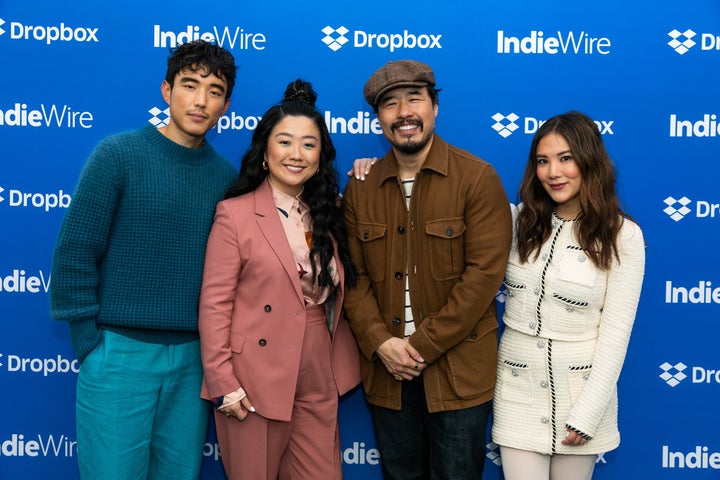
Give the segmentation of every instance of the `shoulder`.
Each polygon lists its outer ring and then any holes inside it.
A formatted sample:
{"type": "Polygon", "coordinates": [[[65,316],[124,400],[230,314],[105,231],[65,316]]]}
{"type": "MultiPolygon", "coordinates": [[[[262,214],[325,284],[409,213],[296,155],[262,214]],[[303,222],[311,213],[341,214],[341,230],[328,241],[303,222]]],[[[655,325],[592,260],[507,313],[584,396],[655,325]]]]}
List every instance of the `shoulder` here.
{"type": "Polygon", "coordinates": [[[644,244],[644,238],[643,233],[639,225],[632,220],[627,218],[623,218],[618,238],[620,242],[627,244],[628,243],[635,243],[644,244]]]}
{"type": "MultiPolygon", "coordinates": [[[[481,170],[486,170],[494,172],[494,169],[490,163],[476,155],[462,148],[447,143],[448,160],[459,164],[465,168],[481,170]]],[[[441,141],[445,141],[440,139],[441,141]]]]}

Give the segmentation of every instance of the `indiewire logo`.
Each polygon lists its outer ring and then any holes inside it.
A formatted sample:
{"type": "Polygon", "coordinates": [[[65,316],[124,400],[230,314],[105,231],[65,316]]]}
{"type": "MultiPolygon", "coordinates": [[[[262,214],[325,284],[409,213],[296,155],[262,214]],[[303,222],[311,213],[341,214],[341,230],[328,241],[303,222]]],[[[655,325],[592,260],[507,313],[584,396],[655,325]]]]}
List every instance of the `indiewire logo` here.
{"type": "Polygon", "coordinates": [[[352,447],[346,448],[342,453],[342,459],[343,463],[351,465],[353,464],[360,465],[368,464],[371,465],[378,465],[380,462],[380,455],[378,450],[374,448],[366,449],[366,444],[363,442],[353,442],[352,447]]]}
{"type": "Polygon", "coordinates": [[[28,275],[24,269],[13,269],[12,273],[0,277],[0,293],[38,293],[42,292],[47,293],[50,285],[50,274],[46,278],[42,270],[38,271],[38,275],[28,275]]]}
{"type": "Polygon", "coordinates": [[[703,114],[701,119],[682,120],[675,114],[670,114],[669,135],[671,138],[676,137],[688,137],[686,138],[697,137],[703,138],[712,137],[720,137],[720,124],[717,120],[717,114],[703,114]]]}
{"type": "MultiPolygon", "coordinates": [[[[65,24],[44,26],[25,25],[20,22],[10,22],[9,26],[10,40],[33,40],[45,42],[48,46],[56,41],[67,42],[99,42],[97,35],[99,28],[95,27],[72,27],[65,24]]],[[[0,17],[0,27],[5,25],[6,21],[0,17]]],[[[4,35],[7,31],[1,27],[0,30],[0,36],[4,35]]]]}
{"type": "Polygon", "coordinates": [[[712,282],[702,280],[697,283],[697,286],[688,287],[674,286],[671,280],[666,281],[665,296],[665,302],[669,304],[685,303],[700,304],[720,304],[720,287],[712,288],[712,282]]]}
{"type": "MultiPolygon", "coordinates": [[[[699,35],[691,29],[687,29],[681,33],[678,29],[674,29],[667,34],[671,39],[668,43],[669,46],[679,54],[683,55],[689,51],[692,48],[698,44],[694,39],[699,35]]],[[[705,51],[720,50],[720,36],[712,33],[702,33],[699,38],[700,42],[700,50],[705,51]]]]}
{"type": "MultiPolygon", "coordinates": [[[[507,114],[503,114],[498,112],[490,117],[495,122],[490,126],[497,134],[504,138],[508,137],[521,128],[518,122],[522,118],[514,112],[507,114]]],[[[521,122],[523,126],[522,132],[527,135],[533,134],[544,124],[546,120],[538,119],[534,117],[524,117],[521,122]]],[[[613,126],[614,120],[593,120],[602,135],[614,135],[613,126]]]]}
{"type": "Polygon", "coordinates": [[[21,434],[13,433],[8,440],[3,441],[0,445],[0,455],[8,457],[73,457],[77,455],[77,442],[64,435],[38,435],[34,437],[26,439],[25,435],[21,434]]]}
{"type": "MultiPolygon", "coordinates": [[[[689,205],[693,202],[688,197],[684,196],[678,199],[668,195],[663,201],[666,206],[662,211],[677,223],[693,212],[689,205]]],[[[704,200],[695,201],[695,208],[694,213],[696,218],[720,218],[720,203],[714,203],[704,200]]]]}
{"type": "Polygon", "coordinates": [[[93,115],[89,112],[74,111],[71,107],[64,105],[61,107],[54,105],[47,107],[42,103],[37,109],[29,109],[28,105],[24,103],[16,103],[11,107],[4,110],[0,109],[0,126],[15,127],[37,127],[80,128],[92,128],[93,115]]]}
{"type": "Polygon", "coordinates": [[[548,54],[553,55],[560,54],[591,55],[595,54],[606,55],[610,54],[611,40],[606,37],[592,37],[584,31],[577,33],[571,31],[566,33],[557,30],[556,35],[546,37],[544,31],[532,30],[529,35],[521,38],[513,36],[507,36],[503,30],[498,30],[497,35],[497,54],[548,54]]]}
{"type": "Polygon", "coordinates": [[[669,445],[662,445],[662,468],[673,468],[706,469],[710,468],[715,469],[720,469],[720,452],[711,452],[708,446],[696,446],[694,450],[686,453],[679,451],[670,451],[669,445]]]}
{"type": "MultiPolygon", "coordinates": [[[[666,383],[671,387],[674,387],[689,377],[685,372],[689,367],[681,362],[674,365],[665,362],[659,366],[662,372],[659,376],[666,383]]],[[[711,369],[700,366],[693,366],[691,370],[691,383],[696,384],[720,384],[720,369],[711,369]]]]}
{"type": "Polygon", "coordinates": [[[161,26],[156,24],[153,28],[153,46],[156,48],[174,48],[178,45],[186,42],[200,39],[217,44],[222,47],[239,50],[253,50],[260,51],[265,49],[265,45],[267,41],[265,34],[261,33],[247,33],[243,28],[237,27],[232,28],[227,26],[222,27],[214,26],[205,31],[201,31],[201,27],[192,25],[187,25],[186,29],[179,32],[167,31],[162,30],[161,26]]]}
{"type": "MultiPolygon", "coordinates": [[[[355,30],[352,34],[352,48],[370,48],[387,49],[391,52],[403,49],[442,49],[441,40],[443,34],[412,33],[405,29],[400,33],[370,33],[360,30],[355,30]]],[[[330,26],[326,26],[320,31],[325,35],[320,39],[330,50],[337,51],[351,41],[347,35],[352,32],[344,26],[336,28],[330,26]]]]}

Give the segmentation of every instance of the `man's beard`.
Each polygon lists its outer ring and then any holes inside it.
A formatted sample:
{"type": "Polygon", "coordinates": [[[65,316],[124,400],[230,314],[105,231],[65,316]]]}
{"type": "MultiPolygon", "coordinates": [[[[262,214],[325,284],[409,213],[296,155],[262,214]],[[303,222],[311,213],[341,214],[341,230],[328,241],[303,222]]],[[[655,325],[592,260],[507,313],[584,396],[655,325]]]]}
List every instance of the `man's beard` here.
{"type": "Polygon", "coordinates": [[[390,142],[395,149],[404,154],[411,155],[419,152],[426,147],[432,137],[432,134],[424,135],[424,126],[422,122],[416,121],[411,122],[398,122],[392,125],[392,131],[396,130],[399,126],[411,124],[418,126],[423,136],[419,141],[408,140],[402,143],[400,143],[394,140],[390,142]]]}

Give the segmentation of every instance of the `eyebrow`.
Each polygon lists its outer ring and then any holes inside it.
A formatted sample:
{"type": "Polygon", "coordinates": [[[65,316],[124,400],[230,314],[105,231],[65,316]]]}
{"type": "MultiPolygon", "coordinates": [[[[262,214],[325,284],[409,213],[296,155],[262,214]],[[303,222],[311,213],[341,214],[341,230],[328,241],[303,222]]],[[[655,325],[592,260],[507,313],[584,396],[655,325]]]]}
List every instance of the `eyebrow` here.
{"type": "MultiPolygon", "coordinates": [[[[190,76],[183,76],[179,79],[180,83],[191,83],[196,84],[196,85],[200,83],[199,80],[190,76]]],[[[211,83],[210,85],[211,87],[219,90],[224,93],[225,93],[225,88],[223,84],[219,83],[211,83]]]]}
{"type": "MultiPolygon", "coordinates": [[[[296,138],[293,134],[286,132],[278,132],[275,136],[275,137],[279,137],[284,136],[292,138],[296,138]]],[[[303,135],[305,136],[297,137],[297,138],[318,140],[318,137],[317,137],[313,135],[303,135]]]]}

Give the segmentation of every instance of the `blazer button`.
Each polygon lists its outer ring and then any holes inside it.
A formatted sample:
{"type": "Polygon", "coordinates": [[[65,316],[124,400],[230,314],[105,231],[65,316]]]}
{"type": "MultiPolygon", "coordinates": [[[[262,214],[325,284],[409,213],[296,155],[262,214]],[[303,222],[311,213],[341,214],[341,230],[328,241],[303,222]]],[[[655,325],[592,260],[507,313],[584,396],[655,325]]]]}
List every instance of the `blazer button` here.
{"type": "Polygon", "coordinates": [[[452,229],[447,229],[446,231],[446,235],[448,236],[452,236],[454,232],[453,231],[452,229]]]}
{"type": "Polygon", "coordinates": [[[404,226],[400,225],[397,229],[398,233],[402,234],[406,233],[404,232],[406,231],[404,226]]]}
{"type": "Polygon", "coordinates": [[[472,332],[470,335],[470,339],[472,340],[476,340],[478,337],[478,336],[476,332],[472,332]]]}
{"type": "Polygon", "coordinates": [[[402,272],[395,272],[394,276],[395,278],[395,279],[399,280],[403,279],[403,275],[402,272]]]}
{"type": "Polygon", "coordinates": [[[266,346],[267,342],[265,339],[260,339],[258,343],[261,347],[262,347],[266,346]]]}
{"type": "Polygon", "coordinates": [[[369,234],[366,232],[364,233],[363,234],[363,239],[367,240],[369,238],[369,234]]]}
{"type": "Polygon", "coordinates": [[[401,322],[400,318],[394,317],[392,320],[393,325],[397,326],[401,324],[401,322]]]}
{"type": "Polygon", "coordinates": [[[270,312],[272,309],[273,308],[269,305],[265,305],[264,307],[264,311],[266,312],[270,312]]]}

